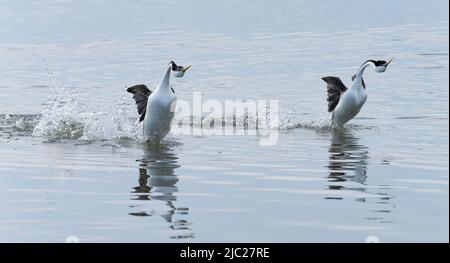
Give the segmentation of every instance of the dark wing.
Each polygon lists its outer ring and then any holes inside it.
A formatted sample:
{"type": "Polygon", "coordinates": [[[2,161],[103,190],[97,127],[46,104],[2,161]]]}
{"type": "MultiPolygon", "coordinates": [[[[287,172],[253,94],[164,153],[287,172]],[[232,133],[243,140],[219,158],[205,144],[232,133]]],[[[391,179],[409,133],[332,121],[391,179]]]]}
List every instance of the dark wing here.
{"type": "Polygon", "coordinates": [[[133,99],[135,100],[140,117],[139,121],[141,122],[145,119],[147,104],[148,98],[152,92],[145,85],[141,84],[140,85],[136,85],[131,87],[127,89],[128,92],[133,94],[133,99]]]}
{"type": "MultiPolygon", "coordinates": [[[[366,88],[366,86],[363,77],[362,79],[362,85],[365,90],[366,88]]],[[[352,78],[352,81],[354,81],[356,77],[356,73],[352,78]]]]}
{"type": "Polygon", "coordinates": [[[347,88],[338,77],[327,76],[322,78],[327,84],[327,91],[328,97],[327,95],[328,107],[328,112],[332,112],[338,104],[341,96],[347,89],[347,88]]]}

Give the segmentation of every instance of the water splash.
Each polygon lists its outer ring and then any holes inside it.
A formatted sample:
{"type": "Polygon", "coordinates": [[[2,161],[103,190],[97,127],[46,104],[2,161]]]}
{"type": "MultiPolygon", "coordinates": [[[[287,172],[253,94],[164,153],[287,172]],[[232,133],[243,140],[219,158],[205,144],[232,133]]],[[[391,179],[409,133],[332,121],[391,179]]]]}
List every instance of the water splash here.
{"type": "Polygon", "coordinates": [[[33,136],[37,136],[55,139],[76,139],[82,137],[83,127],[83,121],[82,112],[79,111],[85,107],[76,98],[76,92],[72,89],[62,88],[60,89],[55,89],[54,96],[50,101],[46,108],[42,111],[40,120],[33,131],[33,136]]]}
{"type": "Polygon", "coordinates": [[[82,140],[102,140],[125,139],[129,139],[142,140],[142,125],[139,124],[136,112],[136,110],[126,103],[120,102],[111,107],[106,111],[94,113],[90,113],[85,116],[83,135],[79,138],[82,140]]]}
{"type": "MultiPolygon", "coordinates": [[[[17,129],[33,130],[32,135],[53,140],[71,139],[85,141],[129,139],[143,141],[142,126],[138,121],[138,116],[133,102],[125,92],[122,97],[111,102],[107,109],[92,109],[95,105],[82,98],[75,88],[60,88],[51,88],[54,95],[41,114],[39,120],[21,120],[16,123],[17,129]]],[[[263,112],[259,112],[257,116],[246,115],[242,116],[204,116],[200,117],[192,116],[183,117],[182,122],[196,128],[207,129],[214,128],[211,124],[247,130],[252,129],[263,130],[268,128],[260,124],[267,124],[268,108],[263,112]]],[[[308,113],[299,113],[298,109],[293,108],[286,112],[280,112],[276,126],[269,129],[287,130],[300,128],[304,129],[331,130],[331,122],[328,116],[313,116],[308,113]]]]}
{"type": "Polygon", "coordinates": [[[129,138],[140,139],[139,128],[136,114],[134,114],[134,109],[128,103],[122,102],[122,98],[112,102],[111,106],[105,110],[95,111],[89,110],[89,106],[77,93],[75,89],[64,88],[60,88],[45,109],[42,111],[40,120],[33,130],[33,136],[44,137],[50,139],[106,140],[129,138]]]}
{"type": "MultiPolygon", "coordinates": [[[[87,141],[126,139],[142,140],[142,124],[139,124],[134,104],[130,103],[129,98],[125,96],[113,102],[109,108],[99,111],[88,110],[88,106],[74,90],[65,88],[61,89],[42,112],[39,121],[22,120],[17,123],[17,127],[22,127],[25,129],[33,129],[32,135],[55,140],[68,139],[73,139],[87,141]]],[[[193,127],[204,129],[212,129],[217,128],[212,126],[222,125],[239,129],[266,129],[260,125],[266,113],[256,116],[230,116],[212,117],[210,116],[198,118],[194,116],[188,116],[182,119],[183,123],[188,124],[193,127]]],[[[297,128],[306,129],[327,130],[331,129],[331,122],[327,116],[305,118],[304,115],[292,111],[288,113],[280,113],[278,124],[271,128],[280,130],[299,129],[297,128]]]]}
{"type": "Polygon", "coordinates": [[[282,130],[301,129],[327,130],[332,130],[332,125],[330,117],[328,114],[321,114],[318,116],[312,116],[308,113],[301,113],[294,107],[293,109],[286,113],[281,113],[279,117],[280,121],[278,129],[282,130]]]}

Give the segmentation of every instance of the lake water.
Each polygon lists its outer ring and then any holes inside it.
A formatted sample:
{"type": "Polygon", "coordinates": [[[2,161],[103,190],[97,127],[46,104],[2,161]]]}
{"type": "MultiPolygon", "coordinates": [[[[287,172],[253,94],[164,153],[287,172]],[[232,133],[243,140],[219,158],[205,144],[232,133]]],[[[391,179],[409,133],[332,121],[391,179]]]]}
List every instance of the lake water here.
{"type": "Polygon", "coordinates": [[[449,16],[447,0],[409,1],[218,1],[82,1],[58,0],[0,1],[0,242],[64,242],[68,236],[77,236],[81,242],[363,242],[372,235],[382,242],[449,242],[449,16]],[[173,59],[181,64],[194,66],[183,79],[172,80],[178,98],[192,102],[193,92],[201,92],[203,99],[263,99],[279,101],[278,142],[273,146],[260,147],[259,136],[189,136],[169,135],[159,148],[143,144],[134,102],[124,87],[146,82],[152,89],[159,81],[168,62],[173,59]],[[395,59],[385,73],[365,72],[368,99],[360,114],[341,131],[329,129],[330,116],[326,111],[326,87],[321,77],[329,75],[340,76],[347,85],[362,62],[368,59],[395,59]]]}

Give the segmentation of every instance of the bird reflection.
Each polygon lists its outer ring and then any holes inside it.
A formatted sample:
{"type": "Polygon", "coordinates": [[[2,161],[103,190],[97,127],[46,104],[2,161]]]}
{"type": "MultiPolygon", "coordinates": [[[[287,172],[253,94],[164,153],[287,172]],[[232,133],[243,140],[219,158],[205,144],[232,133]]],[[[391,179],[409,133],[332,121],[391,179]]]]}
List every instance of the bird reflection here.
{"type": "MultiPolygon", "coordinates": [[[[330,190],[353,191],[359,191],[368,197],[357,198],[356,201],[367,203],[371,203],[372,214],[365,219],[370,220],[375,220],[381,223],[388,223],[393,222],[386,217],[386,213],[390,213],[392,208],[391,197],[386,191],[390,188],[384,184],[383,186],[377,185],[367,186],[367,171],[369,155],[368,147],[360,144],[359,139],[354,136],[350,130],[342,129],[340,130],[333,130],[329,152],[329,162],[328,166],[329,172],[328,181],[330,190]],[[350,183],[355,181],[357,186],[354,186],[350,183]]],[[[326,197],[328,199],[344,199],[338,195],[326,197]]]]}
{"type": "MultiPolygon", "coordinates": [[[[331,144],[329,150],[329,182],[337,182],[354,181],[361,184],[365,184],[367,176],[368,155],[368,151],[367,147],[360,145],[357,138],[348,130],[333,130],[331,144]]],[[[339,189],[343,186],[334,185],[329,187],[332,189],[339,189]]]]}
{"type": "MultiPolygon", "coordinates": [[[[191,232],[190,223],[181,217],[189,215],[189,209],[184,207],[176,207],[178,187],[176,185],[179,180],[178,176],[175,174],[175,170],[180,167],[178,163],[178,159],[171,146],[162,144],[159,145],[146,145],[144,148],[144,155],[142,159],[138,160],[139,164],[139,185],[133,188],[133,200],[150,201],[159,201],[164,202],[167,208],[163,212],[159,213],[155,211],[141,211],[129,213],[133,216],[150,216],[159,215],[168,223],[171,229],[184,232],[181,234],[170,237],[172,238],[194,238],[191,232]]],[[[135,206],[132,208],[139,208],[142,206],[135,206]]]]}

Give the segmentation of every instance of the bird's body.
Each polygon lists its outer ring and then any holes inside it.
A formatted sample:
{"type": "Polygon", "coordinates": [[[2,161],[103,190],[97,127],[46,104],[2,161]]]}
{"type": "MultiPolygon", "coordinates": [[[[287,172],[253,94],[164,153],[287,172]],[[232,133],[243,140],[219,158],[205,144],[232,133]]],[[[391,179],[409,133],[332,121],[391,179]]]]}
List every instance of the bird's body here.
{"type": "Polygon", "coordinates": [[[361,66],[356,74],[352,78],[353,82],[351,87],[349,90],[338,77],[332,77],[330,76],[322,78],[327,84],[328,99],[327,97],[328,105],[328,111],[332,113],[332,125],[337,128],[341,127],[356,116],[360,111],[367,99],[366,86],[363,77],[364,70],[369,66],[374,65],[377,72],[384,72],[389,64],[392,60],[388,62],[384,61],[380,61],[368,60],[361,66]]]}
{"type": "Polygon", "coordinates": [[[170,85],[170,74],[171,70],[169,66],[166,72],[163,79],[155,91],[149,96],[147,104],[146,112],[150,113],[145,117],[143,127],[143,132],[145,140],[150,141],[160,141],[169,133],[170,129],[171,122],[174,116],[173,110],[175,106],[176,101],[176,97],[170,85]]]}
{"type": "Polygon", "coordinates": [[[332,116],[332,122],[334,126],[341,127],[350,120],[354,118],[360,111],[367,99],[367,94],[365,89],[361,88],[357,85],[354,85],[344,93],[340,99],[340,101],[334,110],[332,116]]]}
{"type": "Polygon", "coordinates": [[[145,141],[154,142],[158,142],[164,138],[170,131],[171,122],[174,116],[174,111],[176,103],[176,98],[175,93],[170,83],[171,70],[177,73],[178,77],[182,77],[184,73],[189,67],[185,69],[183,67],[177,66],[171,61],[163,77],[163,78],[154,92],[150,91],[145,85],[137,85],[127,89],[128,92],[132,93],[137,105],[138,112],[141,116],[139,121],[143,121],[143,133],[145,141]],[[178,72],[182,70],[182,74],[178,72]]]}

